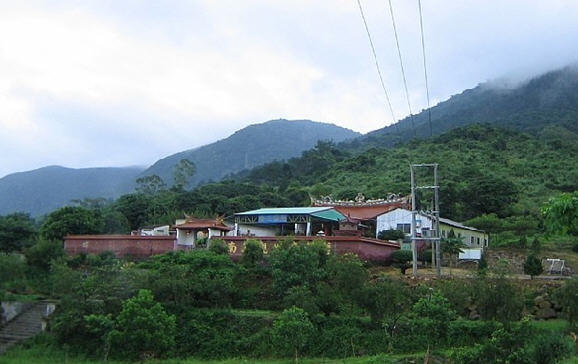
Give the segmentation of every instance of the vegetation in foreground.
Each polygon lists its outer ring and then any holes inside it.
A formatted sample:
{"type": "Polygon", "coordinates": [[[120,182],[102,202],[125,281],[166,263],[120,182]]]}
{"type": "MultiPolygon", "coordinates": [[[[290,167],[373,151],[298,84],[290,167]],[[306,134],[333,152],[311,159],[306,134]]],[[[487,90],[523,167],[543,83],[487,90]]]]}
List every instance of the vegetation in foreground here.
{"type": "MultiPolygon", "coordinates": [[[[380,266],[369,266],[351,254],[333,255],[323,240],[307,244],[285,239],[266,256],[259,241],[249,243],[240,262],[233,262],[219,241],[214,241],[210,249],[161,254],[140,262],[118,260],[112,254],[80,255],[72,257],[56,256],[46,265],[42,259],[16,262],[23,274],[21,284],[31,289],[30,283],[35,281],[35,292],[60,298],[59,307],[51,319],[49,332],[27,349],[16,349],[13,360],[25,359],[44,346],[57,357],[82,358],[93,360],[134,360],[190,358],[205,360],[248,358],[268,361],[285,358],[323,358],[336,359],[362,357],[366,360],[397,360],[430,350],[442,359],[455,363],[552,363],[575,355],[575,345],[568,333],[578,327],[577,278],[546,285],[523,283],[508,278],[503,266],[489,267],[491,274],[481,270],[476,278],[433,281],[417,281],[380,274],[380,266]],[[567,320],[535,324],[530,318],[537,311],[537,295],[548,295],[567,320]]],[[[46,258],[56,249],[48,244],[40,254],[46,258]]]]}

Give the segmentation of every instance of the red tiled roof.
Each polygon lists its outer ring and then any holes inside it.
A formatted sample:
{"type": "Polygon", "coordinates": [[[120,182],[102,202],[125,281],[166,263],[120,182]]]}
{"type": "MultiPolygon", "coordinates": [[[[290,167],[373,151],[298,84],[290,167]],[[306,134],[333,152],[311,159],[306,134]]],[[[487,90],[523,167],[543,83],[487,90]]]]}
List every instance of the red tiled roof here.
{"type": "Polygon", "coordinates": [[[353,219],[364,220],[370,220],[375,218],[379,215],[392,210],[400,206],[399,202],[395,203],[392,203],[380,205],[354,206],[335,206],[334,208],[343,214],[349,216],[353,219]]]}
{"type": "Polygon", "coordinates": [[[167,235],[151,236],[133,235],[111,234],[101,234],[99,235],[68,235],[63,238],[66,240],[120,240],[175,240],[175,235],[167,235]]]}

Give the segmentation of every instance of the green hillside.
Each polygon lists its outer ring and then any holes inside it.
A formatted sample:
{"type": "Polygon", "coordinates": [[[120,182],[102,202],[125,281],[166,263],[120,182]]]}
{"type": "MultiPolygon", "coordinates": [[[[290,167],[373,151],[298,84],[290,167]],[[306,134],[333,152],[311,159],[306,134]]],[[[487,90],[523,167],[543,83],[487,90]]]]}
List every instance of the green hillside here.
{"type": "Polygon", "coordinates": [[[320,145],[315,149],[285,163],[272,163],[253,170],[241,179],[248,182],[263,183],[283,188],[289,184],[305,186],[313,196],[329,195],[339,199],[353,199],[359,191],[369,198],[385,197],[389,192],[409,194],[409,163],[440,163],[442,215],[459,220],[464,220],[483,214],[496,213],[501,216],[537,214],[541,204],[555,193],[578,190],[578,134],[558,126],[547,129],[566,135],[564,140],[540,137],[487,124],[475,124],[453,130],[429,140],[416,140],[394,148],[384,149],[374,148],[356,155],[330,144],[320,145]]]}
{"type": "Polygon", "coordinates": [[[144,172],[143,175],[157,174],[170,186],[173,182],[173,174],[174,166],[182,159],[188,159],[196,164],[196,172],[191,181],[191,185],[212,181],[217,181],[228,175],[258,166],[274,160],[284,160],[300,155],[300,153],[313,147],[318,140],[331,140],[339,142],[359,136],[361,134],[331,124],[316,122],[308,120],[292,120],[278,119],[259,124],[251,125],[236,132],[227,138],[204,146],[175,154],[159,160],[144,172]]]}
{"type": "MultiPolygon", "coordinates": [[[[527,132],[537,136],[543,129],[559,126],[578,133],[578,65],[573,65],[562,69],[550,72],[513,86],[496,81],[481,84],[474,88],[466,90],[431,108],[431,129],[434,135],[438,135],[453,128],[475,123],[490,123],[527,132]]],[[[395,124],[369,133],[347,144],[346,148],[361,149],[376,146],[391,146],[415,137],[423,138],[430,136],[429,111],[425,110],[411,118],[406,118],[395,124]]]]}
{"type": "Polygon", "coordinates": [[[143,169],[135,167],[127,168],[95,168],[75,169],[56,166],[50,166],[31,171],[11,174],[0,179],[0,215],[20,211],[27,212],[35,216],[44,214],[69,203],[72,199],[95,198],[115,198],[134,189],[134,180],[143,169]]]}

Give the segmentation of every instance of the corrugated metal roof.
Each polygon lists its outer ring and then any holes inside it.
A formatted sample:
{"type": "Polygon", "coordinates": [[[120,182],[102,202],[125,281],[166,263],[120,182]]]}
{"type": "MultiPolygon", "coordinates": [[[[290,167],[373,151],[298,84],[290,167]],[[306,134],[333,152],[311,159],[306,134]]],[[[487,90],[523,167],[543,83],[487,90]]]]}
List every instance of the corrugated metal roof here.
{"type": "Polygon", "coordinates": [[[330,209],[322,211],[313,213],[310,215],[320,218],[328,220],[337,221],[343,220],[347,218],[344,215],[338,211],[334,209],[330,209]]]}
{"type": "Polygon", "coordinates": [[[312,214],[327,210],[332,210],[332,207],[290,207],[286,208],[263,208],[234,214],[237,215],[278,215],[276,214],[285,215],[312,215],[312,214]]]}

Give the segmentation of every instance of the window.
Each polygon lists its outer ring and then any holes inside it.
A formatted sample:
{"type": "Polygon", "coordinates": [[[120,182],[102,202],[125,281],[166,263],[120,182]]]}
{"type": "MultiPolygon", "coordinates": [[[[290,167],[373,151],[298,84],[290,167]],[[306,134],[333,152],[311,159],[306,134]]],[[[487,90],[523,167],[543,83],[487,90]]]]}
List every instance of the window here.
{"type": "Polygon", "coordinates": [[[470,245],[473,245],[474,243],[474,238],[472,235],[470,238],[470,245]]]}
{"type": "Polygon", "coordinates": [[[481,238],[477,237],[477,244],[479,247],[480,243],[480,239],[481,238]]]}
{"type": "Polygon", "coordinates": [[[396,229],[402,231],[407,234],[411,233],[411,224],[397,224],[397,225],[396,229]]]}

